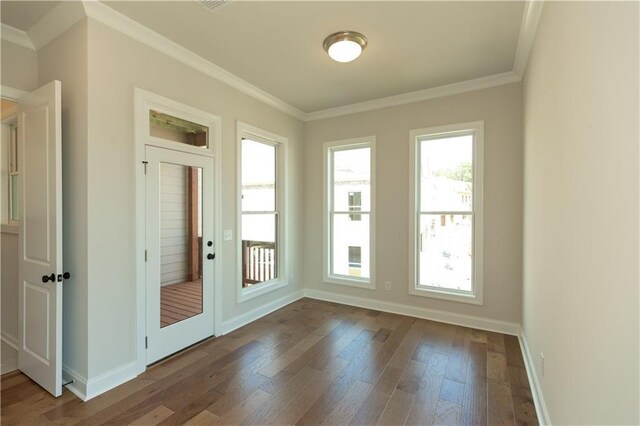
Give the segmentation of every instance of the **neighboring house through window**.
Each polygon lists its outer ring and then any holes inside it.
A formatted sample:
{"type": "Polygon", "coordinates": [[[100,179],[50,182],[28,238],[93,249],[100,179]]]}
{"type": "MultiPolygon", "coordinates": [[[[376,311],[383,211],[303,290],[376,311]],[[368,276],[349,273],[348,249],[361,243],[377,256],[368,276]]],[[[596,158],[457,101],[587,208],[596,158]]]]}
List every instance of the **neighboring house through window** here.
{"type": "Polygon", "coordinates": [[[324,163],[325,175],[324,257],[323,262],[325,282],[348,285],[364,288],[374,288],[372,263],[375,247],[373,236],[374,214],[374,190],[375,138],[368,137],[358,139],[325,143],[324,163]]]}

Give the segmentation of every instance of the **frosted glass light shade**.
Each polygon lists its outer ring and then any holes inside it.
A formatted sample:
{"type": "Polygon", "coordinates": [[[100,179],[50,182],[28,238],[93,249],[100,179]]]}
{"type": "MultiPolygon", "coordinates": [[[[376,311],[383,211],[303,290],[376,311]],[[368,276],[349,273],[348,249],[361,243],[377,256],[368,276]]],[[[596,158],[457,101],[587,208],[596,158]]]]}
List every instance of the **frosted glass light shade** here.
{"type": "Polygon", "coordinates": [[[328,52],[329,56],[335,61],[343,63],[352,61],[359,57],[362,52],[362,48],[358,43],[351,41],[347,40],[343,40],[335,43],[329,47],[328,52]]]}
{"type": "Polygon", "coordinates": [[[359,57],[367,45],[367,39],[360,33],[353,31],[341,31],[330,35],[323,41],[323,48],[333,60],[344,63],[352,61],[359,57]]]}

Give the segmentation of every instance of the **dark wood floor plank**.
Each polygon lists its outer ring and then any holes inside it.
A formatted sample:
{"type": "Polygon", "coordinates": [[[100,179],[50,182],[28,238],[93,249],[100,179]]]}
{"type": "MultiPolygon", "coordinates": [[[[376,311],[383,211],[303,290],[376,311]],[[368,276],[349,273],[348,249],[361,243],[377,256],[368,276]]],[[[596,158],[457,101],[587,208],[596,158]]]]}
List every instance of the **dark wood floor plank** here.
{"type": "MultiPolygon", "coordinates": [[[[152,366],[135,379],[85,403],[66,390],[60,398],[53,398],[20,372],[1,376],[1,423],[7,425],[186,424],[190,425],[229,424],[349,424],[358,425],[443,424],[505,424],[538,425],[536,413],[517,337],[316,300],[302,299],[224,336],[209,339],[152,366]]],[[[182,313],[193,312],[193,296],[198,294],[197,285],[190,284],[182,295],[171,289],[166,293],[181,298],[164,302],[169,322],[182,313]]]]}
{"type": "Polygon", "coordinates": [[[447,368],[445,373],[445,377],[450,380],[465,383],[466,378],[467,362],[470,342],[467,336],[470,330],[463,327],[456,327],[456,333],[449,356],[447,368]]]}
{"type": "Polygon", "coordinates": [[[487,410],[488,414],[488,423],[491,425],[515,425],[514,409],[512,401],[512,396],[510,387],[507,382],[490,379],[488,379],[488,385],[487,396],[488,406],[487,410]]]}
{"type": "Polygon", "coordinates": [[[511,336],[505,335],[504,338],[506,356],[508,365],[511,366],[523,368],[525,367],[524,362],[518,340],[517,336],[511,336]]]}
{"type": "Polygon", "coordinates": [[[467,365],[464,394],[462,408],[462,424],[479,426],[487,424],[487,390],[486,367],[486,344],[473,341],[471,341],[469,347],[469,355],[467,365]]]}
{"type": "Polygon", "coordinates": [[[448,358],[445,354],[435,353],[429,359],[425,373],[420,382],[417,393],[406,423],[412,425],[433,424],[446,369],[448,358]]]}
{"type": "Polygon", "coordinates": [[[397,388],[392,395],[377,424],[382,425],[389,426],[404,425],[415,399],[415,394],[405,392],[397,388]]]}

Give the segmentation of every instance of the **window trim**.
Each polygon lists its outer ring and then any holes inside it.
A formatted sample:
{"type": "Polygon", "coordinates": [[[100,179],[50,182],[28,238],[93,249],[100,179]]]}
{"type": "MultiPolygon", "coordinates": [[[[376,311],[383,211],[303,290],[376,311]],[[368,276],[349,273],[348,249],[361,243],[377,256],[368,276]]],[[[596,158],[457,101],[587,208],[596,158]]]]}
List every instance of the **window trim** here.
{"type": "Polygon", "coordinates": [[[287,209],[289,193],[287,185],[288,181],[288,139],[281,136],[237,120],[236,163],[236,245],[237,252],[236,267],[237,276],[236,285],[237,303],[242,303],[284,287],[288,285],[289,277],[289,266],[287,260],[289,256],[287,209]],[[263,282],[249,288],[242,288],[242,214],[242,139],[249,139],[276,147],[276,208],[278,220],[277,233],[277,248],[279,252],[277,257],[279,276],[275,279],[263,282]]]}
{"type": "Polygon", "coordinates": [[[409,208],[409,295],[419,296],[478,305],[483,305],[483,257],[484,205],[483,201],[484,185],[484,121],[477,121],[412,130],[409,135],[410,151],[409,208]],[[470,133],[474,134],[473,145],[473,202],[472,245],[473,249],[472,276],[472,293],[463,293],[452,290],[430,288],[419,285],[417,264],[419,243],[418,226],[418,217],[420,212],[419,175],[420,170],[419,139],[429,137],[464,135],[470,133]]]}
{"type": "Polygon", "coordinates": [[[376,232],[375,220],[376,202],[376,136],[371,136],[326,142],[323,145],[323,260],[323,282],[329,284],[335,284],[371,290],[376,290],[375,270],[376,248],[375,240],[376,232]],[[371,150],[370,163],[370,180],[371,178],[369,220],[370,236],[369,261],[370,267],[369,278],[348,277],[331,273],[331,218],[332,214],[330,198],[333,192],[331,187],[332,173],[329,169],[331,165],[331,153],[335,151],[363,148],[368,146],[371,150]]]}

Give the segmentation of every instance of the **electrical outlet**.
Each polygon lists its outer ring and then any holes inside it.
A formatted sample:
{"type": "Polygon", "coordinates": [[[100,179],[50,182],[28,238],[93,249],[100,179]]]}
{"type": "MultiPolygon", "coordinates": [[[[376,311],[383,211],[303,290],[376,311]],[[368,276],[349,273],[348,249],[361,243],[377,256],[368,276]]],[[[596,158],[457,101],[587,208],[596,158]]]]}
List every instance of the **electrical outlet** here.
{"type": "Polygon", "coordinates": [[[541,365],[541,376],[545,377],[544,376],[545,370],[544,354],[542,353],[540,353],[541,365]]]}
{"type": "Polygon", "coordinates": [[[385,289],[386,291],[390,291],[391,289],[391,282],[389,281],[385,281],[385,289]]]}
{"type": "Polygon", "coordinates": [[[230,241],[233,239],[233,235],[232,230],[224,230],[223,235],[224,242],[225,241],[230,241]]]}

